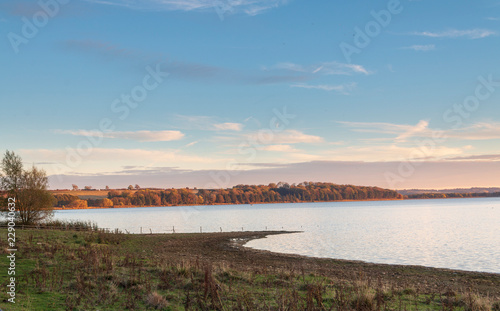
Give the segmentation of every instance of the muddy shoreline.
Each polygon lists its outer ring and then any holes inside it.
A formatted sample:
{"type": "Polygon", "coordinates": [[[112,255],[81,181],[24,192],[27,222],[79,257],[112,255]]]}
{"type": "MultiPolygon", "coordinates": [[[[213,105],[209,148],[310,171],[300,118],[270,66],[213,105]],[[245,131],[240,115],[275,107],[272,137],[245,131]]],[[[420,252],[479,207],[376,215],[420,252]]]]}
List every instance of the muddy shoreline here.
{"type": "Polygon", "coordinates": [[[162,252],[162,258],[178,261],[192,258],[217,265],[229,266],[238,270],[247,270],[259,272],[280,271],[293,271],[297,273],[315,273],[330,277],[340,282],[358,280],[362,279],[370,283],[379,283],[402,288],[415,288],[424,293],[439,292],[463,292],[471,290],[482,296],[488,296],[500,300],[500,274],[415,266],[380,264],[348,260],[309,257],[297,255],[277,253],[245,247],[245,243],[254,239],[264,238],[269,235],[295,233],[297,231],[265,231],[261,232],[196,233],[190,234],[143,235],[145,239],[153,238],[157,241],[155,248],[162,247],[167,252],[162,252]]]}

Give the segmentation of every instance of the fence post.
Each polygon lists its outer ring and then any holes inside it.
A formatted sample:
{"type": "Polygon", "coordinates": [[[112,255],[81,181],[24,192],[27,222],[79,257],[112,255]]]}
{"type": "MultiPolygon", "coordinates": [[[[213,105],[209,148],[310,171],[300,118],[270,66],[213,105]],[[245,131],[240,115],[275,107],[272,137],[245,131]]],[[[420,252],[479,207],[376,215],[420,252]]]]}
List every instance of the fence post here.
{"type": "Polygon", "coordinates": [[[200,226],[200,233],[202,233],[202,226],[200,226]]]}
{"type": "Polygon", "coordinates": [[[150,234],[152,234],[152,231],[150,227],[150,234]]]}
{"type": "Polygon", "coordinates": [[[142,227],[140,227],[140,234],[142,234],[142,227]]]}
{"type": "Polygon", "coordinates": [[[172,228],[174,229],[172,230],[174,234],[175,232],[175,227],[173,226],[172,228]]]}

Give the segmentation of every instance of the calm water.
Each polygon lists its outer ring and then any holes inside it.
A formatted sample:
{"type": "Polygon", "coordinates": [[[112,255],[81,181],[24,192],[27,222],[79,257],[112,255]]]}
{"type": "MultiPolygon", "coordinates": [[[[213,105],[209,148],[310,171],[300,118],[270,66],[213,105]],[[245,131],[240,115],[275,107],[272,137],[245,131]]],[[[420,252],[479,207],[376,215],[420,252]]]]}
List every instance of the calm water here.
{"type": "Polygon", "coordinates": [[[55,218],[89,220],[96,222],[100,227],[125,229],[138,234],[142,228],[144,233],[172,232],[172,226],[178,232],[199,232],[201,227],[203,232],[254,230],[301,230],[301,233],[271,236],[263,239],[250,241],[246,246],[260,249],[311,256],[358,260],[380,263],[417,265],[500,273],[500,198],[482,198],[476,199],[419,200],[399,201],[350,202],[242,205],[180,207],[166,207],[56,211],[55,218]]]}

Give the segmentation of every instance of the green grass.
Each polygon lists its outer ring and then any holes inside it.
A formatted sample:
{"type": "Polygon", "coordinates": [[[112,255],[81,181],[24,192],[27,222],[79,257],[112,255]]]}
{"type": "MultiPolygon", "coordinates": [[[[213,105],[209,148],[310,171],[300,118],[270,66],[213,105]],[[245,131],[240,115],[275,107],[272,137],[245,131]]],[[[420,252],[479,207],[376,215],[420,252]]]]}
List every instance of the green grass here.
{"type": "MultiPolygon", "coordinates": [[[[413,287],[397,288],[363,279],[339,281],[314,273],[305,273],[299,269],[267,272],[260,272],[232,269],[220,263],[204,262],[195,258],[188,258],[181,261],[165,262],[160,254],[169,249],[158,249],[163,236],[152,236],[128,235],[117,233],[46,230],[17,230],[16,235],[17,240],[16,271],[17,291],[16,304],[6,303],[7,295],[4,290],[0,295],[0,309],[9,311],[24,310],[192,310],[420,310],[492,310],[492,301],[467,293],[423,293],[413,287]]],[[[0,264],[1,286],[6,289],[8,261],[5,256],[6,242],[4,238],[0,243],[3,252],[0,264]]],[[[192,234],[178,234],[167,236],[172,239],[188,239],[192,234]]],[[[1,229],[0,236],[7,236],[6,230],[1,229]]]]}

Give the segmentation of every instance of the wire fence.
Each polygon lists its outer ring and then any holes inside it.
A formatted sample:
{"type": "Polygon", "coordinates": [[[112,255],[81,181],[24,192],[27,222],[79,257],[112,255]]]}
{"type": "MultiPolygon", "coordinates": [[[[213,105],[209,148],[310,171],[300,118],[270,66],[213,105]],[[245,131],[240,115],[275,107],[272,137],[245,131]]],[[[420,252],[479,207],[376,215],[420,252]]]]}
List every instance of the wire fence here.
{"type": "MultiPolygon", "coordinates": [[[[185,228],[180,230],[175,228],[175,226],[169,227],[131,227],[127,229],[121,228],[104,228],[91,225],[82,226],[69,224],[59,225],[46,224],[30,225],[23,225],[19,224],[15,226],[16,229],[47,230],[79,231],[96,232],[118,233],[135,234],[164,234],[187,233],[216,233],[245,231],[245,227],[237,228],[232,228],[232,230],[224,230],[220,226],[217,231],[212,227],[206,231],[204,230],[203,226],[199,226],[199,231],[192,228],[189,229],[185,228]]],[[[285,228],[270,228],[266,227],[262,230],[269,231],[281,231],[285,228]]],[[[5,229],[9,227],[5,224],[0,224],[0,229],[5,229]]],[[[252,231],[259,231],[257,230],[249,230],[252,231]]]]}

